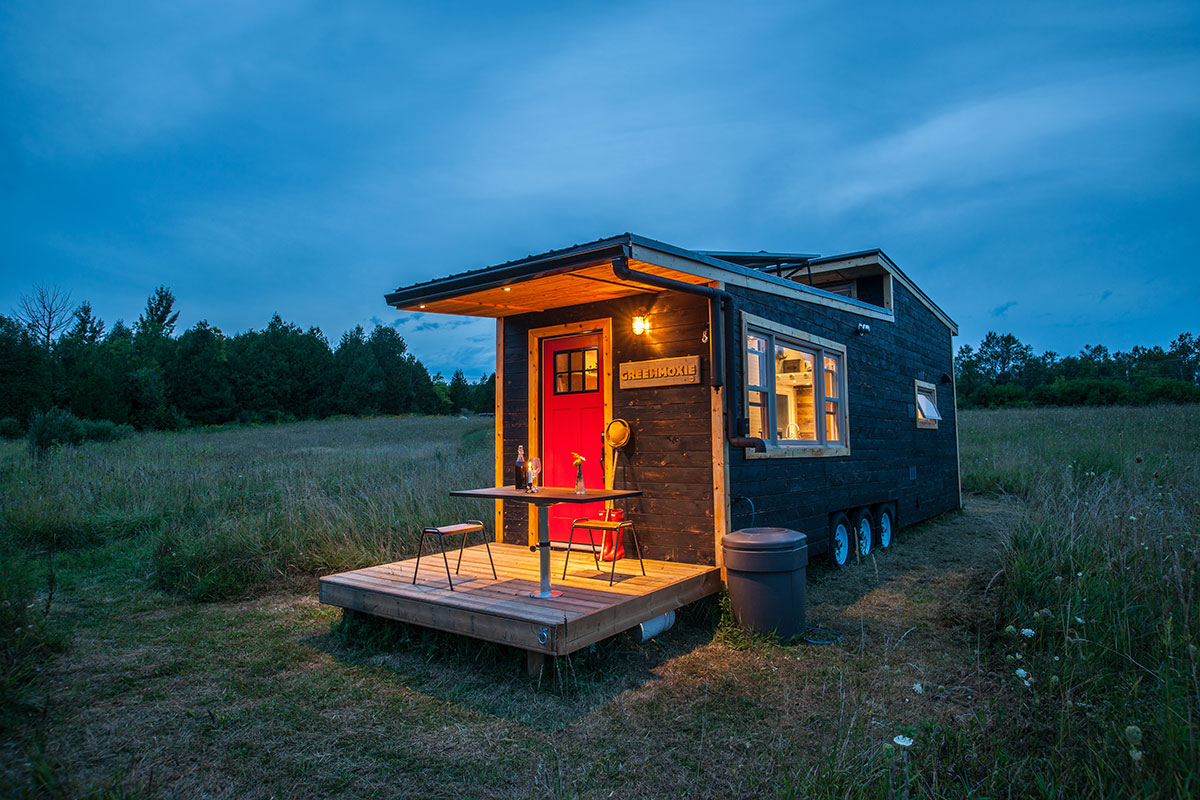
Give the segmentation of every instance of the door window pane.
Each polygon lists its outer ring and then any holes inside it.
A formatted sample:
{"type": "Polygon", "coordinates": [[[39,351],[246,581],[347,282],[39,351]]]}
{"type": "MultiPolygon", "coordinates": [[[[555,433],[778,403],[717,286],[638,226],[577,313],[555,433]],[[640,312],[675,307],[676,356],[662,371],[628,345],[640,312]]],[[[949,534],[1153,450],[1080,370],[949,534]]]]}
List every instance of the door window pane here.
{"type": "Polygon", "coordinates": [[[598,349],[594,347],[581,349],[560,351],[554,354],[554,375],[553,390],[555,394],[562,394],[599,391],[598,368],[598,349]]]}

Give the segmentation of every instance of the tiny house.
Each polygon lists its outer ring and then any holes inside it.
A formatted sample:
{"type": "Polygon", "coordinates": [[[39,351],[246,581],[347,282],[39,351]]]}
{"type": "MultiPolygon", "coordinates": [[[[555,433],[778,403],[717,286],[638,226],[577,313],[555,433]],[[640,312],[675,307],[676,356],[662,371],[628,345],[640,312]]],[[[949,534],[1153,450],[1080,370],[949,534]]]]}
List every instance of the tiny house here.
{"type": "MultiPolygon", "coordinates": [[[[879,249],[838,255],[688,250],[628,233],[399,289],[385,299],[402,311],[484,317],[496,319],[495,483],[511,484],[518,447],[541,460],[546,486],[571,486],[581,455],[585,485],[641,490],[641,496],[621,502],[648,559],[720,567],[722,535],[751,525],[787,527],[807,534],[810,556],[826,555],[837,567],[875,547],[888,546],[896,529],[960,506],[952,337],[957,325],[879,249]],[[633,435],[618,449],[603,438],[613,419],[625,419],[633,435]]],[[[528,546],[536,524],[526,503],[495,501],[496,541],[528,546]]],[[[551,507],[550,540],[565,543],[573,517],[597,514],[599,508],[551,507]]]]}

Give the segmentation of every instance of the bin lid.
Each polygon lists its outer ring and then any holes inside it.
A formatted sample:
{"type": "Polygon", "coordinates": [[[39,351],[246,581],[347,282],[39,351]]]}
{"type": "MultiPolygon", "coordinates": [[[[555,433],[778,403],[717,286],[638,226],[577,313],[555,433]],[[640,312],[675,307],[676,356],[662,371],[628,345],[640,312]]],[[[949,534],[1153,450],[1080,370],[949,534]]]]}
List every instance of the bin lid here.
{"type": "Polygon", "coordinates": [[[725,534],[722,539],[723,546],[731,549],[753,551],[791,550],[806,544],[806,536],[794,530],[777,527],[751,527],[725,534]]]}

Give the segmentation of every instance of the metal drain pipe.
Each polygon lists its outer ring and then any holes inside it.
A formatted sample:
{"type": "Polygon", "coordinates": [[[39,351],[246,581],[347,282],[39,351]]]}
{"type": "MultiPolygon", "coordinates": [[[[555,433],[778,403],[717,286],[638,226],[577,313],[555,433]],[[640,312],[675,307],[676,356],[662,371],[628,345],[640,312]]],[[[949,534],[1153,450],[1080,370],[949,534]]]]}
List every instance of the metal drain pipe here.
{"type": "MultiPolygon", "coordinates": [[[[731,374],[732,370],[728,368],[730,356],[725,340],[726,327],[732,328],[732,296],[726,291],[707,286],[693,284],[632,269],[629,265],[632,249],[627,245],[622,245],[622,256],[612,259],[612,269],[615,276],[623,280],[638,282],[665,289],[706,297],[710,305],[711,334],[709,338],[711,374],[711,385],[715,388],[723,388],[727,374],[731,374]]],[[[729,404],[727,440],[733,447],[752,448],[759,452],[765,452],[765,442],[759,438],[743,436],[735,428],[736,421],[741,416],[735,413],[738,393],[726,392],[729,404]]]]}

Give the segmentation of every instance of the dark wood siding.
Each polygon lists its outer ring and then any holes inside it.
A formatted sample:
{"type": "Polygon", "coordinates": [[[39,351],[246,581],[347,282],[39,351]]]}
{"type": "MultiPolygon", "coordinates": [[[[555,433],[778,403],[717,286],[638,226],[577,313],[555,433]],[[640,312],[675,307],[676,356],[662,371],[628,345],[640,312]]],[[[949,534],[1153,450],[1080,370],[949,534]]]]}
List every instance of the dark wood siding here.
{"type": "Polygon", "coordinates": [[[905,526],[959,506],[958,471],[953,384],[941,382],[953,373],[951,331],[897,280],[893,286],[894,322],[873,319],[823,306],[798,302],[766,293],[731,286],[736,299],[735,324],[728,341],[734,355],[728,390],[742,392],[744,344],[740,339],[742,311],[845,345],[850,456],[748,460],[741,449],[730,448],[731,528],[759,525],[789,527],[808,534],[813,554],[826,549],[829,513],[890,500],[897,503],[897,521],[905,526]],[[937,384],[938,408],[943,417],[937,430],[917,429],[913,380],[937,384]],[[750,498],[757,512],[752,521],[749,504],[737,498],[750,498]],[[872,329],[859,335],[858,324],[866,322],[872,329]]]}
{"type": "MultiPolygon", "coordinates": [[[[517,446],[528,444],[528,330],[605,317],[612,318],[614,375],[612,415],[626,419],[633,429],[633,441],[618,456],[615,487],[644,490],[645,495],[617,504],[631,515],[647,558],[702,564],[715,564],[714,541],[712,461],[708,345],[701,341],[709,322],[707,301],[700,297],[672,292],[632,296],[600,305],[583,305],[505,318],[504,329],[503,459],[513,462],[517,446]],[[701,384],[620,390],[616,365],[622,362],[694,355],[701,356],[701,384]],[[630,323],[634,313],[650,313],[652,328],[647,336],[633,336],[630,323]]],[[[528,511],[524,504],[506,502],[504,510],[504,542],[523,544],[527,541],[528,511]]]]}

